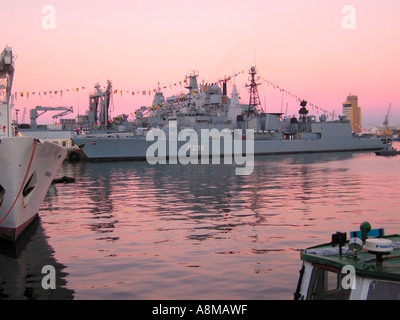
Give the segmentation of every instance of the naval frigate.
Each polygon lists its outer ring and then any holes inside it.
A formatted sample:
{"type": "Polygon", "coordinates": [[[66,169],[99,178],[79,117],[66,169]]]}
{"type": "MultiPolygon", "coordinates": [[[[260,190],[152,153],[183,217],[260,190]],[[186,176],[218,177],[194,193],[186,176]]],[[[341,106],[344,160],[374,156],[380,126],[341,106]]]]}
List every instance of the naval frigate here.
{"type": "Polygon", "coordinates": [[[249,71],[250,77],[249,85],[250,103],[241,105],[235,84],[230,98],[227,94],[227,80],[221,81],[222,85],[215,83],[198,85],[196,72],[186,77],[189,81],[188,93],[165,98],[159,89],[154,96],[153,104],[149,107],[141,107],[135,113],[136,119],[132,122],[116,122],[104,117],[108,114],[107,98],[112,92],[110,86],[108,92],[96,94],[99,99],[91,99],[90,116],[93,129],[85,135],[81,134],[73,138],[73,142],[80,147],[90,161],[144,160],[174,158],[178,155],[200,157],[204,159],[208,157],[232,156],[236,154],[268,155],[304,153],[362,151],[373,151],[383,149],[384,139],[353,134],[350,121],[343,115],[334,120],[329,121],[324,113],[318,118],[309,114],[306,101],[300,101],[299,117],[286,117],[281,113],[269,113],[262,110],[257,91],[256,68],[252,66],[249,71]],[[250,142],[253,148],[247,148],[250,142]]]}

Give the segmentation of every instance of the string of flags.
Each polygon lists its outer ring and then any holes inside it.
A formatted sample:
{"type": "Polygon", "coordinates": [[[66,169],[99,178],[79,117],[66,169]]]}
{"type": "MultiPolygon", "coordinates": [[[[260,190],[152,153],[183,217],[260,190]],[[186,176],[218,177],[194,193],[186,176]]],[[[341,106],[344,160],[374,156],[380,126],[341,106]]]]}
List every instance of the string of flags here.
{"type": "MultiPolygon", "coordinates": [[[[80,87],[58,90],[36,91],[18,91],[14,92],[14,98],[16,99],[21,98],[25,98],[29,99],[29,97],[35,96],[39,96],[40,98],[45,97],[51,97],[56,96],[62,98],[65,94],[78,93],[83,91],[81,90],[86,90],[87,86],[80,86],[80,87]]],[[[115,95],[119,94],[123,97],[123,94],[128,94],[133,96],[138,95],[148,95],[150,96],[153,92],[157,92],[161,88],[159,87],[155,89],[139,90],[121,90],[113,89],[113,94],[115,95]]],[[[187,78],[182,81],[176,82],[172,84],[163,86],[163,89],[168,88],[172,89],[173,87],[187,85],[187,78]]]]}
{"type": "MultiPolygon", "coordinates": [[[[33,96],[45,97],[49,97],[57,96],[62,98],[65,94],[78,93],[83,91],[81,90],[86,90],[87,86],[80,86],[78,87],[59,90],[33,91],[18,91],[14,92],[14,99],[23,98],[28,99],[33,96]]],[[[126,94],[133,96],[141,95],[144,96],[151,96],[152,93],[155,93],[162,89],[172,89],[176,87],[183,87],[188,85],[188,78],[183,79],[185,80],[175,82],[161,87],[159,83],[157,88],[144,90],[123,90],[113,89],[113,94],[115,95],[119,94],[121,97],[126,94]]],[[[241,71],[230,76],[223,79],[225,80],[218,80],[217,82],[227,81],[235,77],[244,72],[245,71],[241,71]]]]}
{"type": "MultiPolygon", "coordinates": [[[[262,78],[263,82],[277,90],[279,90],[281,93],[291,97],[292,98],[299,102],[300,102],[304,99],[301,99],[295,94],[269,81],[262,78]]],[[[325,114],[330,116],[334,118],[335,114],[334,112],[330,112],[326,110],[321,107],[309,102],[308,101],[308,105],[312,107],[313,110],[316,109],[318,114],[319,111],[321,111],[325,114]]]]}
{"type": "Polygon", "coordinates": [[[14,94],[14,98],[17,99],[18,99],[18,97],[22,98],[27,97],[25,98],[29,98],[29,96],[34,96],[36,95],[40,97],[49,95],[47,96],[53,97],[53,95],[57,95],[60,94],[60,97],[63,97],[63,94],[73,92],[74,94],[75,90],[77,92],[82,89],[85,90],[85,87],[77,87],[77,88],[61,90],[47,91],[40,91],[38,92],[34,91],[28,92],[30,91],[25,91],[15,92],[14,94]]]}
{"type": "MultiPolygon", "coordinates": [[[[41,98],[45,97],[49,97],[53,98],[54,96],[63,98],[67,94],[73,94],[81,92],[87,89],[87,86],[81,86],[77,87],[58,90],[34,91],[18,91],[14,92],[14,98],[15,100],[23,98],[29,99],[29,97],[35,96],[35,97],[39,96],[41,98]]],[[[113,89],[113,94],[123,97],[124,94],[130,96],[151,96],[152,93],[155,93],[162,89],[172,89],[178,87],[183,87],[188,85],[188,79],[187,76],[184,80],[175,82],[161,87],[159,83],[157,88],[142,90],[123,90],[113,89]]],[[[287,90],[280,86],[261,77],[259,78],[269,86],[294,99],[300,103],[302,99],[295,94],[288,90],[287,90]]],[[[321,107],[309,102],[308,104],[313,110],[315,109],[333,117],[334,117],[334,113],[328,111],[321,107]]],[[[243,71],[237,72],[229,76],[225,76],[222,80],[217,80],[216,82],[220,83],[225,81],[229,81],[241,74],[245,73],[244,69],[243,71]]]]}

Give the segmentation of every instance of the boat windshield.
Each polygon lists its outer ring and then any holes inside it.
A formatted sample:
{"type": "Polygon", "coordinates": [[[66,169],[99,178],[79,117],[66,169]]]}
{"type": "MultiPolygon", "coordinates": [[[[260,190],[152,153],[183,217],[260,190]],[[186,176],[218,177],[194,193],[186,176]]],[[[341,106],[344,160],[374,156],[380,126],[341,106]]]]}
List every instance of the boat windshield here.
{"type": "Polygon", "coordinates": [[[368,293],[367,300],[400,300],[400,283],[386,281],[374,280],[370,282],[368,293]]]}
{"type": "Polygon", "coordinates": [[[342,285],[342,279],[344,275],[338,269],[332,268],[326,268],[319,266],[314,266],[312,275],[307,298],[309,300],[349,300],[351,292],[351,289],[344,289],[342,285]]]}

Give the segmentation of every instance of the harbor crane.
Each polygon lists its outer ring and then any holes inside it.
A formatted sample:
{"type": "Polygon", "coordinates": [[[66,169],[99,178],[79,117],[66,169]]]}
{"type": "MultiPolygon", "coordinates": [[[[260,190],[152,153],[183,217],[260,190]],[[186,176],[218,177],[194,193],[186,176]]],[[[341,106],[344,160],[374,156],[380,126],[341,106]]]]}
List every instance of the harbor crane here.
{"type": "Polygon", "coordinates": [[[62,106],[56,107],[50,107],[36,106],[35,108],[30,111],[30,126],[33,127],[37,127],[37,124],[36,119],[40,116],[49,111],[62,111],[52,116],[53,120],[71,113],[73,113],[73,107],[66,107],[62,106]]]}
{"type": "Polygon", "coordinates": [[[388,126],[389,124],[389,119],[391,107],[391,103],[390,103],[387,115],[386,114],[385,119],[383,123],[384,126],[388,126]]]}
{"type": "Polygon", "coordinates": [[[387,115],[386,114],[385,119],[383,123],[383,124],[385,127],[386,131],[386,135],[389,135],[390,134],[389,125],[389,120],[391,107],[391,103],[390,103],[387,115]]]}

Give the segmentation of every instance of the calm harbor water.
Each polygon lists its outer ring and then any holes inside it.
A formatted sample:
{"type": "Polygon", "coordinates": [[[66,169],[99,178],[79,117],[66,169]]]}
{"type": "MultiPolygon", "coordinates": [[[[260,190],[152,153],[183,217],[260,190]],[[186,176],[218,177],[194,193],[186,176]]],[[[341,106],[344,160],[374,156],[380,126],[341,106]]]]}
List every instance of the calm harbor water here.
{"type": "Polygon", "coordinates": [[[58,173],[58,177],[67,176],[77,178],[73,184],[57,184],[51,187],[40,211],[40,219],[34,223],[15,246],[0,241],[0,299],[184,299],[231,299],[250,300],[293,299],[301,264],[298,251],[305,247],[329,241],[333,232],[358,230],[361,221],[369,221],[374,228],[383,227],[387,233],[400,233],[400,157],[379,157],[370,152],[257,157],[253,174],[248,176],[235,176],[235,165],[150,165],[144,162],[86,163],[64,163],[58,173]],[[57,290],[43,290],[41,268],[47,264],[56,267],[57,290]]]}

